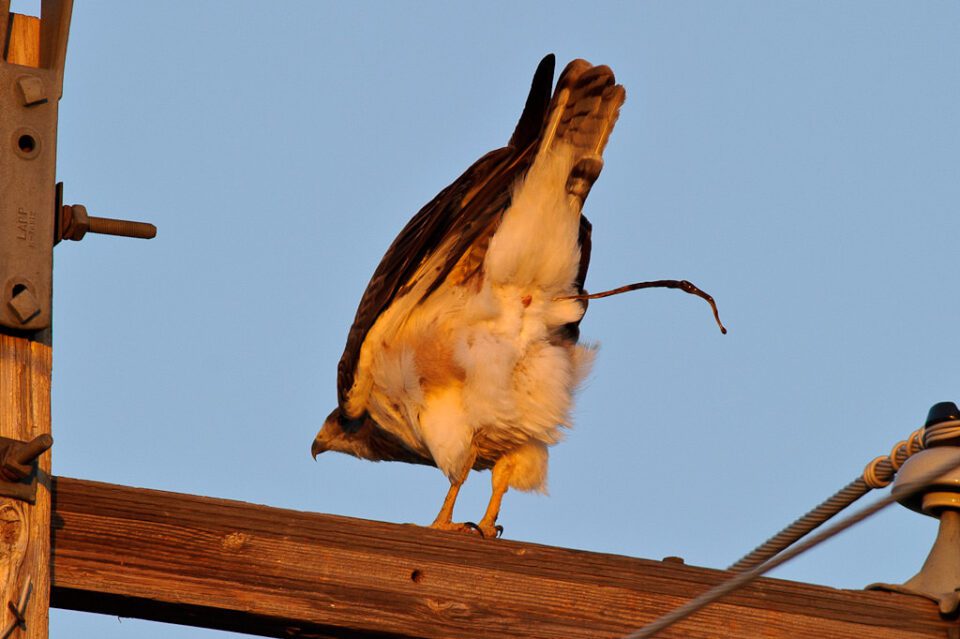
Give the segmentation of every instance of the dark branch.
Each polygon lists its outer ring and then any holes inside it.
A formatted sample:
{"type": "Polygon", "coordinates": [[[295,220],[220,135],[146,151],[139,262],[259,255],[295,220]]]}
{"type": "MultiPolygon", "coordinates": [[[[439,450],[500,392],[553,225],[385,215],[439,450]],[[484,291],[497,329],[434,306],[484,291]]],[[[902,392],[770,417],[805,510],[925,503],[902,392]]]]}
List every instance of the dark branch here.
{"type": "Polygon", "coordinates": [[[687,293],[700,297],[708,302],[712,309],[716,321],[722,333],[726,335],[727,331],[719,317],[718,309],[713,297],[687,280],[658,280],[634,283],[598,293],[575,295],[563,297],[556,299],[575,299],[582,300],[597,299],[646,288],[668,288],[679,289],[687,293]]]}

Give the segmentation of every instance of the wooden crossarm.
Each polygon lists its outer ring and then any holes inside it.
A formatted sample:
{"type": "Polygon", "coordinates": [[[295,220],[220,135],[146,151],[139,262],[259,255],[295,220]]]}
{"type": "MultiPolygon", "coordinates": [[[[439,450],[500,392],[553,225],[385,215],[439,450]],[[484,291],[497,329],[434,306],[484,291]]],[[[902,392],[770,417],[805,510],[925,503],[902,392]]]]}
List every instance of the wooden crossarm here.
{"type": "MultiPolygon", "coordinates": [[[[62,478],[54,480],[52,606],[274,636],[418,638],[476,637],[558,639],[620,637],[722,580],[726,572],[702,568],[502,540],[486,540],[423,528],[272,508],[246,503],[62,478]]],[[[703,638],[814,637],[821,639],[946,637],[950,623],[940,619],[933,602],[891,593],[841,590],[766,578],[664,633],[663,637],[703,638]]]]}

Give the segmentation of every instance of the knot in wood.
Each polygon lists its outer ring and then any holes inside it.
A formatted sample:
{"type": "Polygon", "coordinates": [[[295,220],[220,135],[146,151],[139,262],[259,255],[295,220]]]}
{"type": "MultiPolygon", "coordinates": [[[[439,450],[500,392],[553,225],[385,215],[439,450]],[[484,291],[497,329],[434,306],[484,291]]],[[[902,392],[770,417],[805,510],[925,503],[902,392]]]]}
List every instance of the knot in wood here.
{"type": "Polygon", "coordinates": [[[450,601],[441,601],[436,599],[428,598],[425,601],[427,607],[430,611],[438,616],[451,619],[469,619],[474,616],[469,606],[463,603],[450,601]]]}
{"type": "Polygon", "coordinates": [[[222,548],[229,551],[236,551],[242,548],[250,539],[249,535],[241,532],[233,532],[224,536],[221,541],[222,548]]]}
{"type": "Polygon", "coordinates": [[[22,552],[25,545],[24,524],[23,515],[17,507],[10,505],[4,505],[0,510],[0,547],[3,551],[3,556],[8,558],[11,554],[22,552]]]}

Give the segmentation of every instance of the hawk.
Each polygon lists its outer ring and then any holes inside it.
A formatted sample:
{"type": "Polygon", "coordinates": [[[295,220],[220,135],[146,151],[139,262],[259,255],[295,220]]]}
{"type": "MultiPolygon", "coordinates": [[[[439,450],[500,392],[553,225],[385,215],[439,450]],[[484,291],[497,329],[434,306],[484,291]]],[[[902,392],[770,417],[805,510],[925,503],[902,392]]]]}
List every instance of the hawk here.
{"type": "Polygon", "coordinates": [[[374,461],[396,461],[437,466],[451,483],[432,528],[479,532],[487,538],[503,530],[495,524],[506,490],[544,491],[550,446],[560,441],[563,428],[569,426],[573,394],[591,366],[594,349],[578,343],[580,322],[587,307],[584,285],[590,257],[591,225],[580,209],[603,166],[602,155],[626,95],[610,68],[577,59],[567,65],[553,88],[555,58],[551,53],[539,63],[520,119],[507,145],[484,155],[413,217],[390,246],[364,292],[338,366],[338,405],[326,419],[312,445],[313,456],[331,450],[374,461]],[[470,470],[492,470],[492,497],[478,524],[452,522],[453,508],[459,490],[470,470]]]}

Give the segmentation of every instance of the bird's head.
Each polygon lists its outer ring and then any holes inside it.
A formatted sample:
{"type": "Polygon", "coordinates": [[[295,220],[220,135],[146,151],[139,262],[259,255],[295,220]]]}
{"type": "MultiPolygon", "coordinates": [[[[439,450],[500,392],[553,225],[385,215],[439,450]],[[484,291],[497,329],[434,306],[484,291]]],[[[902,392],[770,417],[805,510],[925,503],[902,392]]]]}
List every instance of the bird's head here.
{"type": "Polygon", "coordinates": [[[363,420],[358,420],[346,418],[338,406],[329,414],[320,430],[317,434],[311,447],[311,452],[315,460],[319,454],[330,450],[354,454],[352,443],[349,436],[357,431],[363,420]]]}

